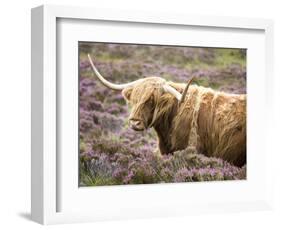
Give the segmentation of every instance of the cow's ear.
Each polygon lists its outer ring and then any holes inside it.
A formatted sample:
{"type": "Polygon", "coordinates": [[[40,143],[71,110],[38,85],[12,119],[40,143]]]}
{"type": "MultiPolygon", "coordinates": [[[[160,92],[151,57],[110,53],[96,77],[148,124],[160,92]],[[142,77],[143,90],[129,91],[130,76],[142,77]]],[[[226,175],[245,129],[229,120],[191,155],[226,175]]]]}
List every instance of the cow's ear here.
{"type": "Polygon", "coordinates": [[[130,100],[131,95],[133,88],[126,88],[122,90],[122,94],[124,98],[128,101],[130,100]]]}

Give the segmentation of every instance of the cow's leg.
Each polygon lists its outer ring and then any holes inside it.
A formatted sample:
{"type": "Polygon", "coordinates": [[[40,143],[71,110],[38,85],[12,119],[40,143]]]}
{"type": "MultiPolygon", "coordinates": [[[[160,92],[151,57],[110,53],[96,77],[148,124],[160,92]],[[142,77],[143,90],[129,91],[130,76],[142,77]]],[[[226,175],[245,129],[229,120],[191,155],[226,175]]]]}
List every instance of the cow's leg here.
{"type": "Polygon", "coordinates": [[[161,154],[164,155],[170,153],[170,149],[168,147],[166,142],[168,141],[166,140],[165,139],[162,135],[160,135],[162,134],[157,132],[158,140],[158,146],[161,154]]]}

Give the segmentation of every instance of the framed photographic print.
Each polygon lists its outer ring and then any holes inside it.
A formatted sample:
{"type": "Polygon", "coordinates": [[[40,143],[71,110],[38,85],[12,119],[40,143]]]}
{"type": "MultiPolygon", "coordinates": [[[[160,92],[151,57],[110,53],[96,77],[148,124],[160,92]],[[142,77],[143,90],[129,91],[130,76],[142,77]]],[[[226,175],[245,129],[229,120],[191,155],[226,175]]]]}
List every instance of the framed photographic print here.
{"type": "Polygon", "coordinates": [[[272,36],[273,24],[269,19],[243,19],[239,18],[157,14],[149,12],[129,12],[58,6],[41,6],[32,10],[32,219],[43,224],[116,219],[182,215],[194,213],[267,209],[271,207],[271,194],[272,190],[270,137],[272,106],[274,102],[271,89],[274,81],[272,68],[273,46],[272,36]],[[255,131],[258,124],[259,132],[255,131]]]}

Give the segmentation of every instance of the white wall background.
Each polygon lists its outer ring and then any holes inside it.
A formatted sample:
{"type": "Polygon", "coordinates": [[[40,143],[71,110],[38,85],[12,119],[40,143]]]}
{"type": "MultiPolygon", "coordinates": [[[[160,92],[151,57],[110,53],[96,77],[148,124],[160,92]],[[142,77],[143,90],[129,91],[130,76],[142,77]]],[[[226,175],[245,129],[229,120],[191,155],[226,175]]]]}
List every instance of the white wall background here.
{"type": "MultiPolygon", "coordinates": [[[[117,0],[51,0],[47,1],[25,0],[7,0],[1,2],[0,15],[0,26],[1,30],[0,41],[0,80],[0,100],[1,104],[0,121],[1,148],[0,173],[1,184],[0,193],[0,229],[15,229],[20,228],[37,229],[41,226],[30,221],[30,99],[30,8],[43,4],[62,4],[121,9],[167,12],[206,15],[216,15],[269,18],[275,20],[275,33],[274,37],[275,43],[275,70],[276,80],[274,89],[276,98],[281,98],[281,80],[277,77],[281,75],[281,65],[279,65],[281,58],[281,18],[279,1],[267,0],[256,1],[236,0],[227,1],[223,0],[202,0],[184,1],[176,0],[171,1],[155,0],[117,0]]],[[[59,229],[74,229],[78,228],[89,229],[161,229],[230,229],[276,229],[281,227],[280,217],[281,213],[281,182],[280,178],[281,172],[279,164],[281,160],[281,154],[278,146],[281,128],[279,119],[281,115],[280,106],[275,111],[276,131],[275,135],[276,139],[275,152],[276,157],[275,166],[276,173],[275,196],[276,209],[272,212],[238,213],[234,214],[191,216],[180,218],[137,220],[54,226],[50,226],[46,228],[59,229]]]]}

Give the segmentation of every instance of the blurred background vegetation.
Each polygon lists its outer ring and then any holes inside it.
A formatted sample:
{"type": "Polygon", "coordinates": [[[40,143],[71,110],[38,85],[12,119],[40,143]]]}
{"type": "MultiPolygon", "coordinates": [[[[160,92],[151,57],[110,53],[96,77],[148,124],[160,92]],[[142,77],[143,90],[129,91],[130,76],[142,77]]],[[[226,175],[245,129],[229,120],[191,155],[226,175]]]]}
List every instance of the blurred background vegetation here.
{"type": "Polygon", "coordinates": [[[105,76],[112,77],[116,82],[134,80],[146,76],[158,76],[170,80],[179,82],[186,81],[190,76],[195,76],[195,82],[203,86],[234,93],[246,93],[246,49],[213,48],[191,47],[158,46],[140,45],[105,44],[104,43],[80,43],[80,60],[87,60],[87,53],[91,53],[100,65],[107,64],[111,69],[106,68],[101,70],[105,76]]]}

